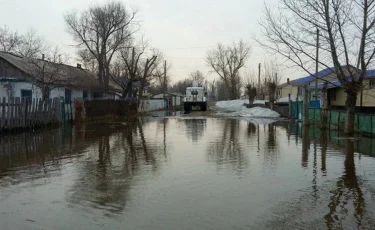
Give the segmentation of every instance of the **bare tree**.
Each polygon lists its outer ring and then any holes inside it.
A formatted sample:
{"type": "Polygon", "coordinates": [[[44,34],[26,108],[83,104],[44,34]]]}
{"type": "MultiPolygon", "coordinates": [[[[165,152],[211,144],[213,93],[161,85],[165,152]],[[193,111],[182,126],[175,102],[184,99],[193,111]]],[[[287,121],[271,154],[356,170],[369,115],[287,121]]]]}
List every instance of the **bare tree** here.
{"type": "Polygon", "coordinates": [[[146,59],[143,64],[142,67],[143,67],[141,71],[142,75],[140,82],[140,86],[138,96],[138,105],[140,105],[140,100],[143,95],[143,92],[144,88],[148,82],[149,83],[152,80],[155,75],[153,73],[155,70],[157,66],[156,67],[155,63],[158,57],[155,55],[154,55],[151,57],[146,59]]]}
{"type": "Polygon", "coordinates": [[[19,36],[17,32],[13,32],[6,26],[2,26],[4,27],[0,27],[0,50],[4,52],[14,52],[16,49],[21,43],[22,39],[20,35],[19,36]]]}
{"type": "Polygon", "coordinates": [[[38,35],[36,30],[32,28],[30,28],[25,34],[21,36],[21,40],[20,44],[16,47],[16,49],[15,53],[19,55],[24,57],[35,58],[40,55],[49,48],[44,39],[44,38],[38,35]]]}
{"type": "Polygon", "coordinates": [[[136,47],[128,48],[124,48],[120,50],[119,54],[119,59],[117,63],[120,73],[121,74],[115,75],[111,75],[112,80],[123,89],[122,97],[132,97],[137,95],[133,88],[133,84],[140,81],[141,77],[140,68],[142,56],[145,52],[147,44],[143,44],[143,45],[137,48],[136,47]]]}
{"type": "Polygon", "coordinates": [[[134,26],[136,23],[135,18],[137,11],[129,11],[122,2],[109,2],[103,5],[97,5],[89,7],[89,9],[79,15],[74,12],[65,15],[65,21],[71,34],[77,43],[77,47],[81,49],[86,50],[90,53],[90,56],[96,60],[98,68],[98,77],[103,86],[107,87],[109,83],[110,67],[116,52],[127,46],[129,40],[135,31],[134,26]]]}
{"type": "Polygon", "coordinates": [[[45,100],[49,98],[50,92],[54,89],[62,86],[70,84],[71,79],[71,75],[68,66],[63,64],[67,57],[61,53],[57,47],[44,54],[42,59],[30,58],[24,57],[23,60],[24,68],[27,74],[26,78],[30,78],[34,85],[40,89],[42,95],[42,99],[45,100]]]}
{"type": "Polygon", "coordinates": [[[258,93],[257,84],[258,86],[257,82],[255,72],[249,71],[245,73],[244,83],[245,87],[245,94],[248,98],[249,100],[249,104],[252,105],[258,93]]]}
{"type": "Polygon", "coordinates": [[[212,50],[207,53],[206,61],[211,68],[220,76],[220,78],[224,83],[229,93],[230,99],[235,99],[239,97],[240,91],[240,77],[239,70],[244,66],[247,59],[250,53],[250,46],[241,40],[237,43],[235,43],[231,46],[226,46],[218,44],[217,48],[212,50]]]}
{"type": "Polygon", "coordinates": [[[265,19],[259,23],[261,24],[264,38],[256,40],[260,45],[290,61],[293,65],[301,68],[310,74],[315,76],[310,69],[317,61],[320,66],[328,68],[332,65],[338,80],[344,89],[347,95],[346,100],[346,111],[345,134],[350,135],[354,134],[354,119],[357,94],[361,90],[366,72],[369,67],[373,63],[375,52],[374,46],[375,36],[375,1],[371,0],[281,0],[279,8],[277,12],[272,11],[269,7],[265,6],[265,19]],[[316,33],[317,29],[320,34],[319,53],[319,60],[315,54],[316,46],[316,33]]]}
{"type": "Polygon", "coordinates": [[[196,81],[198,84],[198,85],[202,86],[205,80],[205,78],[203,74],[203,73],[198,70],[195,71],[189,74],[189,76],[192,81],[196,81]]]}
{"type": "Polygon", "coordinates": [[[28,57],[30,58],[40,56],[42,52],[48,48],[45,41],[42,37],[38,35],[36,30],[32,28],[28,29],[26,33],[20,36],[17,32],[13,32],[6,26],[2,26],[4,27],[0,27],[0,50],[6,52],[10,52],[19,55],[23,57],[28,57]]]}
{"type": "Polygon", "coordinates": [[[278,75],[278,69],[275,61],[268,61],[270,62],[265,62],[264,67],[264,74],[265,88],[267,89],[269,105],[270,109],[273,109],[274,107],[275,100],[276,96],[276,91],[277,87],[280,83],[280,75],[278,75]]]}

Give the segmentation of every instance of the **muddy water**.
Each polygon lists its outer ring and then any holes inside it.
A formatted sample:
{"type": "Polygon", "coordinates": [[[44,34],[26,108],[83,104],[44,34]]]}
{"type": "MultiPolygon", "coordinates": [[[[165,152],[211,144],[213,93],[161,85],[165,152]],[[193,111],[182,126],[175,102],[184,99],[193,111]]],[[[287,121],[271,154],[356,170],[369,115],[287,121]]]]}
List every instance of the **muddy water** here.
{"type": "Polygon", "coordinates": [[[157,114],[151,117],[125,122],[92,124],[84,126],[17,135],[0,136],[0,229],[198,229],[375,229],[375,162],[374,155],[375,143],[370,139],[347,141],[337,138],[338,134],[333,132],[321,132],[313,127],[304,131],[298,124],[280,123],[257,125],[247,121],[201,117],[173,117],[163,118],[157,114]]]}

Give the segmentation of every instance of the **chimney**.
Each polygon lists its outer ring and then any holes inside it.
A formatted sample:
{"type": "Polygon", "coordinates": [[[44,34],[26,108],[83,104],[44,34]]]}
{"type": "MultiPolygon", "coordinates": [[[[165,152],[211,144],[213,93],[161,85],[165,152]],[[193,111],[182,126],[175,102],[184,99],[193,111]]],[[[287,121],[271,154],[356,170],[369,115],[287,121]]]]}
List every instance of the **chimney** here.
{"type": "Polygon", "coordinates": [[[290,81],[288,77],[287,80],[287,84],[290,84],[290,81]]]}
{"type": "Polygon", "coordinates": [[[42,54],[42,60],[46,59],[45,58],[45,54],[42,54]]]}
{"type": "Polygon", "coordinates": [[[81,64],[77,63],[77,68],[81,69],[81,64]]]}

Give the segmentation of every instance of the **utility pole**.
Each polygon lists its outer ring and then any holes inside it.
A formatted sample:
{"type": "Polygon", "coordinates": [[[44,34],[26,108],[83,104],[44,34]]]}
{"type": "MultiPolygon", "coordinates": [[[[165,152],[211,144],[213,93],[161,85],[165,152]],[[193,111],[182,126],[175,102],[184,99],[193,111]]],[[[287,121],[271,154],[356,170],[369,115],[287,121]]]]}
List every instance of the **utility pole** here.
{"type": "MultiPolygon", "coordinates": [[[[166,59],[164,62],[164,81],[163,79],[164,84],[162,85],[164,85],[163,90],[163,97],[165,103],[165,94],[167,90],[166,79],[167,72],[166,63],[166,59]]],[[[168,101],[166,104],[166,108],[168,108],[168,101]]]]}
{"type": "Polygon", "coordinates": [[[164,62],[164,76],[163,83],[164,81],[163,86],[164,84],[163,89],[163,97],[165,100],[165,92],[167,91],[166,78],[167,72],[166,74],[167,70],[166,65],[166,59],[164,62]]]}
{"type": "MultiPolygon", "coordinates": [[[[258,94],[260,94],[260,85],[261,85],[260,81],[261,67],[261,63],[259,63],[258,70],[258,92],[259,90],[258,94]]],[[[257,98],[260,99],[260,98],[261,97],[257,98]]]]}
{"type": "Polygon", "coordinates": [[[315,82],[315,100],[318,100],[318,79],[319,63],[319,38],[320,34],[319,33],[319,29],[317,29],[317,33],[316,48],[316,62],[315,77],[316,77],[315,82]]]}

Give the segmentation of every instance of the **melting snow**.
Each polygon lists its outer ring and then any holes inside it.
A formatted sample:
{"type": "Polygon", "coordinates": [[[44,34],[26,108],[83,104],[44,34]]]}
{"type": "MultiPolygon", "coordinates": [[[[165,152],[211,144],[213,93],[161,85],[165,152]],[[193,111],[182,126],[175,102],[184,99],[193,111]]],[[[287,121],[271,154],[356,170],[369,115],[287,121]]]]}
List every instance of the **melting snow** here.
{"type": "Polygon", "coordinates": [[[220,101],[216,103],[216,105],[217,109],[223,111],[216,114],[222,116],[235,117],[239,117],[258,118],[277,118],[281,116],[276,112],[270,109],[266,108],[259,107],[247,108],[243,105],[248,102],[246,101],[248,100],[234,100],[230,101],[220,101]]]}

